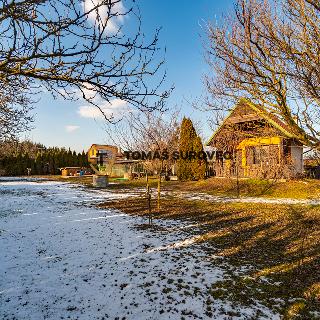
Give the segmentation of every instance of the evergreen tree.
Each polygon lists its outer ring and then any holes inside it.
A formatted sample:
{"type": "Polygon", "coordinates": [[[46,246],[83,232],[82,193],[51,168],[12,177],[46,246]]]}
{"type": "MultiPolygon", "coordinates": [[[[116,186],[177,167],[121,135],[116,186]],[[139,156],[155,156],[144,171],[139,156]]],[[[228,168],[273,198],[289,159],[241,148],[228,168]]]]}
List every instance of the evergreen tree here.
{"type": "Polygon", "coordinates": [[[76,152],[69,149],[53,147],[54,148],[46,148],[42,145],[28,141],[24,142],[18,142],[15,146],[9,145],[4,146],[0,144],[0,174],[4,174],[13,176],[18,175],[27,175],[27,168],[31,168],[31,175],[60,174],[59,168],[70,166],[78,167],[76,166],[87,167],[88,164],[87,154],[83,151],[77,154],[76,152]]]}
{"type": "Polygon", "coordinates": [[[72,166],[78,166],[79,165],[78,162],[77,154],[74,150],[72,153],[72,166]]]}
{"type": "Polygon", "coordinates": [[[191,119],[184,117],[182,121],[180,132],[179,147],[179,155],[180,157],[178,161],[178,176],[179,180],[194,180],[203,179],[205,175],[205,160],[199,160],[197,156],[199,152],[203,152],[203,146],[200,138],[197,134],[192,122],[191,119]]]}
{"type": "Polygon", "coordinates": [[[14,171],[14,175],[23,175],[24,173],[24,158],[21,152],[19,152],[16,159],[14,169],[15,167],[14,171]]]}
{"type": "Polygon", "coordinates": [[[59,157],[59,164],[58,168],[62,168],[62,167],[66,166],[66,150],[63,148],[59,150],[58,159],[59,157]]]}
{"type": "MultiPolygon", "coordinates": [[[[195,180],[197,180],[204,179],[206,170],[206,163],[205,159],[202,159],[196,158],[193,163],[193,176],[195,180]]],[[[200,137],[198,136],[197,136],[194,141],[194,151],[197,155],[202,153],[203,155],[203,145],[200,137]]]]}
{"type": "Polygon", "coordinates": [[[87,153],[83,150],[81,155],[82,159],[82,166],[87,167],[89,166],[88,157],[87,153]]]}
{"type": "Polygon", "coordinates": [[[73,161],[72,152],[70,149],[70,147],[67,153],[67,157],[66,166],[72,166],[73,161]]]}
{"type": "MultiPolygon", "coordinates": [[[[31,168],[31,164],[32,160],[27,152],[24,156],[25,169],[30,168],[31,168]]],[[[27,170],[26,171],[27,173],[27,170]]]]}
{"type": "Polygon", "coordinates": [[[43,163],[42,156],[40,152],[38,152],[36,156],[35,163],[35,174],[39,175],[43,174],[43,163]]]}
{"type": "Polygon", "coordinates": [[[59,168],[61,168],[60,150],[57,148],[55,148],[54,154],[53,156],[55,165],[54,170],[54,174],[59,174],[60,172],[59,168]]]}

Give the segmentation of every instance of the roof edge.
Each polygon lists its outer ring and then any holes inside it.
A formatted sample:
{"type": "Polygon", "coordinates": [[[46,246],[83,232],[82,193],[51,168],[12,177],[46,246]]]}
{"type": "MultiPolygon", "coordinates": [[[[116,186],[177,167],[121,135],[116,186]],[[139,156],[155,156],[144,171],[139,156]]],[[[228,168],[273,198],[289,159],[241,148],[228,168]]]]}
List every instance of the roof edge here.
{"type": "Polygon", "coordinates": [[[231,115],[232,113],[239,104],[244,102],[247,103],[248,103],[248,100],[244,98],[240,98],[238,102],[230,109],[229,113],[222,122],[219,126],[214,132],[206,143],[206,144],[204,145],[209,146],[211,142],[215,136],[220,130],[231,115]]]}
{"type": "MultiPolygon", "coordinates": [[[[221,124],[208,140],[205,145],[209,146],[214,137],[215,137],[224,125],[227,120],[228,120],[232,113],[235,109],[237,107],[242,103],[246,104],[252,109],[260,115],[267,121],[286,136],[289,138],[293,138],[298,139],[296,135],[291,132],[290,132],[278,123],[268,116],[268,111],[264,110],[262,110],[248,99],[246,98],[240,98],[238,102],[235,105],[230,111],[228,115],[223,121],[221,124]]],[[[282,122],[281,118],[278,120],[282,122]]]]}

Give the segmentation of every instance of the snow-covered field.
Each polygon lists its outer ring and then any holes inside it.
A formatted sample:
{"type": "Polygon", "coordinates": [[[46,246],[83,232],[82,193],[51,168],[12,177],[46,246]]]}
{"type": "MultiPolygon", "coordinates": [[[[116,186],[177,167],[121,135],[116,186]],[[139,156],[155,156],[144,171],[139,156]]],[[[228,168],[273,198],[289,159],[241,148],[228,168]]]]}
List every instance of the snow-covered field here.
{"type": "Polygon", "coordinates": [[[144,218],[131,216],[112,210],[99,209],[95,205],[107,198],[125,197],[130,194],[118,194],[95,190],[59,182],[53,182],[28,179],[2,179],[0,179],[0,319],[135,319],[139,320],[148,319],[278,319],[278,316],[257,302],[244,306],[213,298],[209,293],[210,288],[225,277],[225,262],[220,258],[208,257],[186,232],[189,226],[186,222],[176,221],[155,221],[157,228],[153,229],[141,227],[147,222],[144,218]]]}

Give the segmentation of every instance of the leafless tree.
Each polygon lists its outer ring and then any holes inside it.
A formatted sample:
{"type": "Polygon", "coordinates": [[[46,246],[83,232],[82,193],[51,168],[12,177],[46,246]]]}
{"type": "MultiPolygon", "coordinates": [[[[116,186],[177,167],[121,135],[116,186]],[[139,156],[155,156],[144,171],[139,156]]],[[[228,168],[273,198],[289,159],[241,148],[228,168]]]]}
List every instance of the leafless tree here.
{"type": "Polygon", "coordinates": [[[15,140],[18,134],[25,131],[29,130],[33,119],[30,113],[32,109],[29,98],[25,96],[23,89],[20,84],[13,81],[9,82],[11,83],[2,84],[0,92],[0,144],[15,140]]]}
{"type": "Polygon", "coordinates": [[[224,23],[209,24],[207,29],[206,58],[211,70],[204,79],[208,93],[213,99],[207,101],[212,108],[221,110],[220,99],[224,100],[224,107],[228,108],[242,97],[246,98],[263,107],[268,111],[277,115],[289,125],[300,141],[309,146],[319,149],[320,133],[318,128],[319,122],[319,90],[320,28],[319,19],[320,15],[318,1],[308,0],[283,0],[279,1],[257,0],[240,0],[236,3],[234,13],[226,17],[224,23]],[[299,119],[296,121],[297,114],[299,119]]]}
{"type": "Polygon", "coordinates": [[[287,71],[289,75],[294,81],[301,95],[306,98],[316,102],[319,107],[320,103],[320,17],[320,5],[319,1],[313,0],[288,0],[285,2],[284,13],[289,22],[284,23],[279,33],[272,32],[273,40],[278,46],[284,48],[287,60],[293,63],[288,63],[287,67],[287,71]]]}
{"type": "Polygon", "coordinates": [[[130,151],[140,151],[145,153],[145,159],[141,159],[146,170],[151,173],[156,173],[158,176],[158,209],[160,205],[161,179],[161,175],[170,171],[175,161],[171,156],[174,151],[178,150],[180,121],[180,110],[174,108],[170,111],[136,112],[130,112],[125,115],[120,123],[113,125],[110,129],[110,124],[106,129],[109,138],[117,145],[121,145],[123,149],[130,151]],[[157,151],[159,154],[160,158],[153,157],[157,151]],[[147,157],[150,151],[151,159],[147,157]],[[163,157],[166,153],[168,157],[163,157]]]}
{"type": "MultiPolygon", "coordinates": [[[[126,9],[122,0],[2,0],[0,6],[0,88],[6,87],[12,83],[21,87],[21,92],[27,100],[34,92],[35,88],[41,89],[45,88],[56,97],[61,96],[66,99],[79,99],[79,92],[82,98],[104,111],[95,101],[97,96],[110,104],[114,98],[122,100],[140,109],[149,111],[163,108],[163,101],[170,93],[160,88],[165,78],[165,73],[160,70],[164,62],[158,47],[159,29],[151,39],[147,39],[142,31],[140,12],[134,1],[125,1],[126,9]],[[126,27],[125,21],[130,15],[130,27],[126,27]]],[[[110,115],[103,114],[106,120],[111,121],[110,115]]],[[[2,95],[10,95],[9,91],[0,93],[2,95]]],[[[13,102],[21,106],[18,100],[13,102]]]]}
{"type": "Polygon", "coordinates": [[[145,167],[152,172],[156,172],[158,176],[158,185],[157,196],[158,210],[160,210],[161,192],[161,178],[163,173],[167,174],[174,164],[174,159],[170,158],[173,152],[178,149],[179,137],[179,126],[180,124],[179,111],[175,110],[170,113],[160,112],[161,113],[150,112],[142,114],[142,119],[140,116],[134,117],[131,123],[136,139],[136,146],[141,150],[151,151],[154,156],[154,152],[159,152],[160,159],[145,160],[144,163],[145,167]]]}
{"type": "MultiPolygon", "coordinates": [[[[115,125],[105,124],[105,130],[109,141],[116,145],[120,146],[124,150],[154,151],[159,150],[160,153],[166,150],[170,153],[178,149],[178,142],[180,119],[180,110],[176,108],[171,108],[171,110],[148,112],[150,111],[140,112],[126,110],[122,117],[122,120],[115,125]]],[[[158,171],[158,164],[150,165],[150,171],[158,171]]]]}

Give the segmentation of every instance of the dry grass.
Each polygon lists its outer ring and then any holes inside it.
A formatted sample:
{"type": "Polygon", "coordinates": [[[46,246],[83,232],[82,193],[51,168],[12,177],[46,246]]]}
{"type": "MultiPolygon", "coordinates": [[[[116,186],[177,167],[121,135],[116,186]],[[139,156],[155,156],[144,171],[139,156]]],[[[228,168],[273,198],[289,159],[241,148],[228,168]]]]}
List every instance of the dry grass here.
{"type": "MultiPolygon", "coordinates": [[[[282,198],[307,199],[313,199],[320,198],[320,180],[296,180],[286,181],[272,180],[250,179],[243,179],[239,181],[240,196],[282,198]]],[[[184,182],[172,181],[168,181],[162,182],[162,190],[169,191],[173,190],[178,191],[203,192],[214,195],[229,196],[237,196],[238,192],[236,179],[210,178],[205,180],[184,182]]],[[[108,189],[130,189],[140,187],[145,187],[145,178],[128,181],[115,180],[111,178],[109,182],[114,182],[117,184],[112,184],[108,186],[108,189]]],[[[92,177],[72,177],[66,178],[59,176],[43,176],[48,179],[63,181],[73,183],[77,183],[89,186],[92,184],[92,177]]],[[[156,188],[157,186],[157,178],[151,177],[149,181],[150,186],[156,188]]]]}
{"type": "MultiPolygon", "coordinates": [[[[251,179],[243,179],[239,181],[240,196],[274,197],[279,198],[288,198],[303,199],[320,198],[320,180],[290,180],[290,181],[251,179]]],[[[205,192],[210,194],[219,195],[236,196],[238,191],[237,188],[237,181],[234,179],[210,178],[202,181],[184,182],[179,188],[188,191],[205,192]]]]}
{"type": "MultiPolygon", "coordinates": [[[[223,257],[227,264],[228,278],[215,284],[210,291],[213,299],[227,299],[244,304],[257,300],[281,313],[284,319],[320,319],[320,206],[310,206],[232,203],[216,203],[201,201],[192,201],[168,196],[162,199],[160,212],[156,212],[156,204],[153,199],[154,231],[157,224],[156,219],[169,219],[182,220],[192,227],[184,229],[186,239],[191,238],[196,239],[197,243],[207,254],[208,259],[212,259],[213,264],[220,263],[217,257],[223,257]]],[[[240,196],[253,196],[307,199],[320,197],[320,181],[314,180],[288,181],[240,180],[240,196]]],[[[236,180],[212,178],[203,181],[183,182],[168,181],[162,184],[162,191],[177,191],[200,192],[217,195],[233,196],[237,194],[236,180]]],[[[146,199],[141,197],[107,202],[100,205],[103,207],[114,208],[133,215],[148,215],[146,199]]],[[[114,183],[106,189],[122,191],[145,187],[145,179],[114,183]]],[[[86,177],[67,179],[52,176],[46,178],[91,186],[92,178],[86,177]]],[[[156,188],[157,179],[150,179],[150,186],[156,188]]]]}
{"type": "MultiPolygon", "coordinates": [[[[231,204],[211,203],[200,201],[190,201],[169,197],[162,200],[160,212],[152,211],[157,225],[156,219],[170,219],[187,220],[189,225],[195,226],[185,230],[186,238],[196,237],[198,245],[206,252],[208,257],[223,256],[233,268],[228,270],[229,278],[213,286],[211,292],[213,298],[226,298],[245,303],[258,299],[270,308],[274,308],[282,314],[284,319],[316,319],[317,315],[313,312],[320,312],[320,207],[316,207],[257,204],[231,204]],[[239,274],[234,271],[243,266],[251,266],[248,270],[239,274]],[[277,299],[281,299],[280,303],[276,303],[277,299]]],[[[139,215],[147,215],[145,199],[132,198],[123,200],[107,202],[100,206],[115,208],[130,214],[139,215]]],[[[154,202],[152,208],[157,208],[154,202]]]]}

